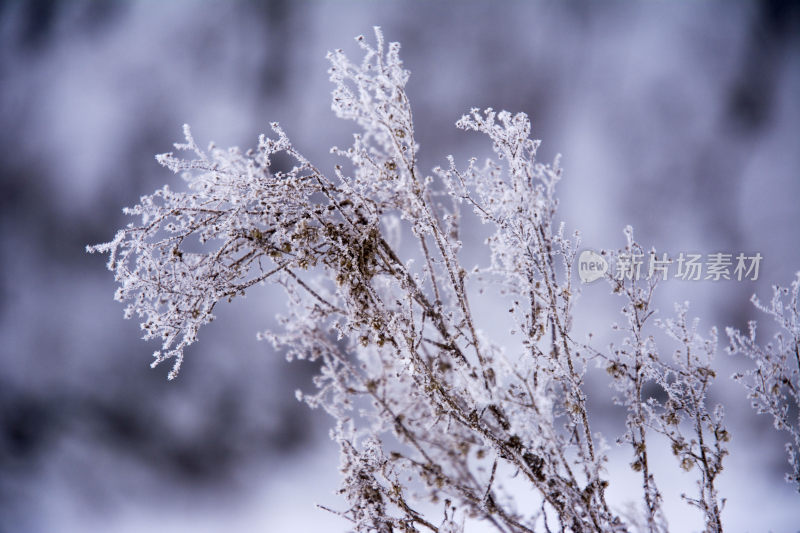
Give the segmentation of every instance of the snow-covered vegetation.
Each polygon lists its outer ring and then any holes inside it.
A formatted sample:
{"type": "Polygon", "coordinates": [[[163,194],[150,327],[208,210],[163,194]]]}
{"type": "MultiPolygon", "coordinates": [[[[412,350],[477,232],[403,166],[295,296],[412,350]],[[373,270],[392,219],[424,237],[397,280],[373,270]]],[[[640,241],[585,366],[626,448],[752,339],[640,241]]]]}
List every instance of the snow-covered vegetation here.
{"type": "MultiPolygon", "coordinates": [[[[292,358],[319,362],[315,391],[297,393],[299,398],[333,416],[332,436],[340,448],[345,508],[335,512],[359,531],[462,531],[470,521],[482,521],[500,531],[668,531],[653,461],[665,445],[675,467],[694,474],[696,485],[685,488],[685,502],[701,513],[707,531],[723,531],[725,500],[716,487],[730,439],[722,406],[709,404],[708,391],[720,377],[712,361],[718,350],[716,329],[703,334],[683,303],[672,318],[656,319],[652,301],[659,276],[637,279],[607,275],[609,290],[623,299],[620,325],[607,321],[620,340],[604,348],[573,328],[574,307],[581,304],[573,270],[581,235],[558,218],[557,185],[562,176],[558,158],[548,164],[536,159],[540,141],[531,138],[531,122],[524,113],[472,109],[455,124],[459,129],[486,135],[497,157],[484,161],[447,159],[429,172],[419,167],[414,125],[398,43],[385,44],[378,28],[374,41],[357,37],[365,58],[353,64],[340,49],[329,54],[334,113],[358,125],[351,147],[331,149],[343,162],[326,172],[300,154],[278,124],[252,150],[200,148],[187,126],[178,154],[161,154],[157,160],[186,180],[185,192],[165,186],[126,211],[139,219],[118,232],[112,241],[88,249],[109,254],[108,266],[120,284],[115,297],[126,304],[125,316],[139,318],[146,337],[162,340],[153,364],[172,361],[171,379],[178,374],[186,348],[198,339],[198,330],[213,319],[217,303],[238,298],[264,282],[283,286],[289,306],[279,329],[261,334],[292,358]],[[588,373],[602,373],[613,385],[612,399],[624,410],[626,432],[603,436],[592,427],[593,400],[584,387],[588,373]],[[607,501],[606,492],[616,481],[607,468],[609,446],[629,447],[632,469],[641,478],[636,493],[628,489],[633,508],[619,509],[607,501]],[[464,263],[463,218],[475,217],[490,230],[482,266],[464,263]],[[510,345],[493,340],[474,312],[486,299],[501,300],[508,312],[494,322],[507,324],[516,341],[510,345]]],[[[753,363],[739,375],[757,410],[773,415],[777,429],[789,432],[790,481],[800,484],[798,404],[800,400],[800,326],[798,306],[798,279],[787,289],[778,288],[769,307],[755,302],[784,328],[765,348],[755,342],[755,324],[748,336],[729,328],[731,351],[745,353],[753,363]]],[[[610,258],[644,251],[628,228],[625,249],[603,252],[610,258]]]]}

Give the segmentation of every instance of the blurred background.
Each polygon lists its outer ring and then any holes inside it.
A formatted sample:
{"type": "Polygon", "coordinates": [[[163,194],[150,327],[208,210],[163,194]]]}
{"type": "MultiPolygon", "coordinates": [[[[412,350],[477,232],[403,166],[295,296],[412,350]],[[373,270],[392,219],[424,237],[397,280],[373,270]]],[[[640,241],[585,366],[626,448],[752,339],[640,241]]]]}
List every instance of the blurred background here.
{"type": "MultiPolygon", "coordinates": [[[[692,312],[703,317],[702,327],[744,324],[757,316],[747,299],[754,292],[768,297],[772,283],[788,284],[800,266],[800,11],[793,2],[567,2],[134,2],[0,1],[0,460],[0,533],[104,531],[281,532],[345,531],[346,524],[313,506],[314,502],[340,508],[336,450],[327,437],[329,419],[294,400],[294,389],[311,389],[312,364],[288,363],[255,335],[272,326],[283,305],[269,290],[224,307],[190,350],[178,380],[167,383],[168,366],[148,368],[154,346],[141,341],[137,322],[124,320],[104,258],[85,254],[85,244],[107,241],[127,221],[120,211],[165,182],[179,188],[179,179],[157,165],[153,154],[169,151],[188,122],[200,144],[253,146],[270,121],[279,120],[298,148],[323,168],[332,168],[328,147],[349,143],[352,124],[337,121],[330,110],[325,51],[341,47],[360,57],[352,38],[382,25],[387,39],[402,42],[423,168],[440,165],[451,152],[462,164],[468,156],[489,154],[485,140],[456,130],[452,124],[472,106],[528,112],[545,161],[562,152],[561,214],[570,229],[582,229],[585,247],[622,247],[622,227],[632,224],[642,245],[670,252],[760,252],[764,257],[758,282],[665,282],[659,299],[668,316],[672,300],[692,299],[692,312]]],[[[714,394],[725,403],[734,438],[722,483],[728,531],[798,532],[800,499],[782,477],[787,468],[782,436],[771,431],[771,420],[752,414],[740,387],[724,383],[714,394]]],[[[603,335],[620,306],[601,284],[586,286],[577,325],[603,335]]],[[[693,490],[686,480],[665,477],[668,509],[679,510],[678,492],[693,490]]],[[[690,510],[674,512],[676,532],[701,528],[690,510]]],[[[721,381],[746,362],[720,354],[721,381]]],[[[609,408],[605,426],[611,442],[622,430],[609,408]]],[[[625,473],[628,451],[611,453],[625,473]]],[[[621,506],[625,500],[624,486],[612,496],[621,506]]],[[[674,471],[672,455],[665,451],[663,464],[674,471]]]]}

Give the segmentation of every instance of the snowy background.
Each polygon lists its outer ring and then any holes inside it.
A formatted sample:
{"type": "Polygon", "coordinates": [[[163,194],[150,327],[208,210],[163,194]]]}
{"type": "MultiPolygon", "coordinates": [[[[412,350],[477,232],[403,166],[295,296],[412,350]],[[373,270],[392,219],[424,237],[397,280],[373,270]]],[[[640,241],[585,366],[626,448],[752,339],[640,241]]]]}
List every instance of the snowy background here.
{"type": "MultiPolygon", "coordinates": [[[[669,311],[669,300],[689,298],[705,326],[742,325],[755,315],[747,300],[754,291],[766,296],[771,283],[789,283],[800,265],[800,8],[791,2],[572,3],[435,2],[0,2],[0,463],[0,533],[79,532],[102,529],[107,532],[342,532],[347,525],[312,506],[315,502],[337,507],[337,453],[327,438],[328,419],[295,401],[293,390],[310,387],[311,365],[289,364],[256,339],[256,332],[270,327],[283,304],[269,291],[223,308],[189,353],[178,381],[167,383],[167,367],[148,369],[153,347],[142,342],[136,322],[123,320],[103,258],[84,254],[84,245],[108,240],[126,221],[119,209],[166,182],[179,183],[152,158],[181,138],[181,124],[190,123],[200,144],[252,146],[270,121],[278,120],[304,154],[330,168],[329,145],[348,143],[351,124],[338,122],[330,111],[325,51],[341,47],[358,57],[352,38],[381,24],[388,39],[402,42],[423,168],[439,165],[450,152],[460,161],[489,150],[480,137],[457,131],[452,124],[472,106],[528,112],[545,161],[562,152],[561,216],[594,248],[622,246],[622,227],[632,223],[642,244],[666,251],[759,252],[764,256],[759,282],[664,283],[662,310],[669,311]]],[[[734,442],[721,480],[728,531],[798,532],[800,500],[784,480],[783,438],[770,431],[770,420],[753,416],[738,386],[724,384],[714,393],[727,404],[734,442]]],[[[584,289],[580,325],[601,333],[611,323],[600,284],[584,289]]],[[[679,508],[677,493],[693,489],[684,480],[666,477],[662,484],[671,509],[679,508]]],[[[673,514],[676,532],[698,527],[691,511],[673,514]]],[[[719,354],[722,380],[743,363],[719,354]]],[[[622,430],[600,411],[610,435],[622,430]]],[[[664,469],[673,470],[671,454],[665,453],[664,469]]],[[[612,497],[625,502],[624,485],[612,497]]],[[[614,456],[624,465],[629,451],[614,456]]]]}

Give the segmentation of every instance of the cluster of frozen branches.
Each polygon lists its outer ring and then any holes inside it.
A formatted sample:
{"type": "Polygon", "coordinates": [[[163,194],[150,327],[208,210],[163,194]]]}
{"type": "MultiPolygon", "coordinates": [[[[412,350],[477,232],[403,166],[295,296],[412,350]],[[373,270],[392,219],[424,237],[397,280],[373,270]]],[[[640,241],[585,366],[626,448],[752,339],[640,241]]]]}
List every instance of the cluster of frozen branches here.
{"type": "Polygon", "coordinates": [[[772,300],[767,306],[754,295],[752,301],[757,308],[772,317],[779,327],[772,341],[763,346],[756,343],[756,321],[750,321],[748,335],[732,328],[727,329],[730,340],[729,353],[743,353],[753,360],[754,367],[742,373],[734,374],[734,379],[744,384],[752,401],[752,406],[758,413],[772,415],[776,429],[789,433],[791,440],[786,444],[791,470],[785,478],[800,489],[800,271],[790,287],[774,287],[772,300]]]}
{"type": "MultiPolygon", "coordinates": [[[[572,332],[572,310],[577,292],[571,271],[579,241],[555,221],[560,166],[540,163],[526,114],[473,110],[456,123],[459,128],[484,134],[491,142],[497,159],[459,167],[453,159],[427,176],[417,165],[417,146],[398,43],[385,45],[378,29],[376,46],[357,38],[366,55],[360,64],[351,63],[340,49],[330,54],[334,112],[360,126],[351,147],[331,150],[349,163],[326,175],[296,150],[278,125],[250,151],[199,148],[186,127],[186,142],[175,147],[191,154],[189,160],[165,153],[158,160],[187,181],[186,193],[163,188],[126,211],[142,220],[119,231],[112,241],[89,249],[110,254],[109,265],[120,285],[116,297],[127,304],[126,317],[139,316],[146,337],[163,340],[153,365],[172,358],[171,379],[178,372],[185,348],[197,340],[198,328],[212,320],[216,303],[238,297],[256,285],[271,281],[284,287],[289,305],[280,330],[263,334],[292,358],[320,361],[315,392],[300,396],[311,406],[324,408],[336,421],[331,434],[340,447],[346,509],[337,512],[358,531],[462,531],[466,520],[485,520],[501,532],[564,531],[666,531],[667,523],[652,466],[654,434],[670,444],[676,466],[697,474],[697,489],[684,498],[703,513],[708,531],[720,531],[723,502],[715,487],[729,440],[721,407],[706,406],[707,392],[715,377],[716,332],[702,336],[682,305],[673,320],[651,320],[654,282],[608,278],[612,290],[625,298],[622,342],[602,350],[576,340],[572,332]],[[607,503],[607,445],[592,428],[584,377],[598,363],[611,376],[618,404],[626,408],[626,431],[616,442],[631,448],[633,470],[641,474],[638,512],[624,514],[607,503]],[[473,309],[489,293],[505,301],[519,347],[497,346],[481,331],[473,309]],[[466,269],[461,260],[460,219],[474,214],[493,231],[487,242],[492,257],[487,267],[466,269]],[[660,356],[653,328],[678,346],[672,358],[660,356]],[[290,159],[292,168],[276,169],[271,163],[277,154],[290,159]]],[[[732,347],[753,357],[755,369],[741,376],[758,410],[774,415],[777,426],[790,432],[793,481],[798,481],[798,402],[798,285],[795,281],[789,306],[782,304],[780,290],[767,310],[788,332],[763,349],[750,337],[731,331],[732,347]]],[[[627,253],[641,249],[628,231],[627,253]]]]}

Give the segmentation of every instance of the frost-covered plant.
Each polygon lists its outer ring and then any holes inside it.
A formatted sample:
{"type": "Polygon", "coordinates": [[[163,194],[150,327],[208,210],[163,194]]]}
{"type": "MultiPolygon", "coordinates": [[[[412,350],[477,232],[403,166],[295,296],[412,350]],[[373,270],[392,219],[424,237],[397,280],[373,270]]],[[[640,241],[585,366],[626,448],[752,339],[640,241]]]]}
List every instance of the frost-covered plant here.
{"type": "Polygon", "coordinates": [[[754,295],[751,301],[758,309],[772,317],[779,327],[772,342],[762,346],[756,343],[756,321],[750,321],[747,335],[733,328],[727,330],[730,341],[729,352],[745,354],[755,362],[754,368],[742,373],[738,373],[733,377],[745,386],[754,409],[760,414],[768,414],[773,417],[775,428],[788,433],[791,439],[786,445],[791,471],[785,478],[800,490],[800,278],[800,271],[790,287],[775,286],[769,306],[764,304],[754,295]]]}
{"type": "MultiPolygon", "coordinates": [[[[340,447],[346,510],[336,511],[358,531],[463,531],[466,519],[486,521],[500,531],[667,531],[661,496],[651,467],[654,433],[667,439],[679,467],[697,472],[698,491],[685,499],[702,511],[708,531],[721,531],[722,503],[715,486],[729,438],[720,407],[708,410],[705,396],[715,376],[710,363],[716,348],[716,332],[701,336],[682,305],[675,320],[651,321],[655,281],[608,277],[612,290],[625,298],[623,340],[602,351],[577,340],[572,332],[572,309],[577,292],[571,270],[580,241],[556,220],[559,165],[538,162],[527,115],[474,109],[456,123],[459,128],[488,136],[497,158],[458,166],[452,157],[429,175],[419,169],[414,127],[397,42],[386,46],[376,27],[376,46],[357,38],[365,56],[361,64],[352,64],[340,49],[330,54],[334,113],[359,125],[351,147],[331,151],[349,162],[326,175],[297,151],[279,126],[272,123],[273,137],[261,136],[255,150],[200,148],[185,127],[186,142],[175,147],[190,154],[188,160],[170,153],[157,156],[160,163],[184,177],[189,190],[177,193],[165,186],[125,212],[142,220],[119,231],[111,242],[88,248],[111,255],[108,264],[120,285],[115,298],[126,303],[125,317],[139,316],[146,338],[162,339],[153,365],[172,359],[171,379],[177,375],[187,346],[196,341],[199,328],[213,319],[214,307],[268,281],[282,285],[290,305],[278,331],[263,334],[292,358],[321,361],[314,394],[297,394],[311,406],[324,408],[336,421],[331,435],[340,447]],[[633,469],[641,474],[638,511],[624,515],[605,500],[609,482],[605,442],[592,428],[584,378],[593,363],[600,363],[611,377],[619,404],[627,410],[626,431],[617,442],[631,447],[633,469]],[[487,242],[491,261],[483,268],[463,266],[461,218],[471,213],[493,231],[487,242]],[[473,311],[490,298],[502,299],[519,344],[500,346],[490,340],[473,311]],[[670,362],[660,356],[655,336],[660,330],[679,346],[670,362]],[[291,160],[291,168],[277,170],[271,163],[278,154],[291,160]]],[[[774,388],[797,396],[797,373],[781,377],[789,350],[782,341],[777,350],[761,355],[751,343],[745,346],[764,367],[751,376],[769,380],[768,389],[753,385],[754,397],[786,427],[788,414],[774,388]]],[[[794,284],[793,340],[797,348],[797,288],[794,284]]],[[[641,250],[629,231],[625,254],[641,250]]],[[[771,313],[784,318],[778,306],[771,313]]]]}

